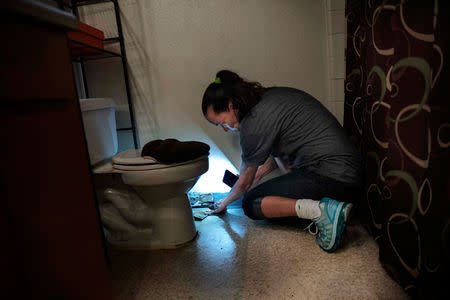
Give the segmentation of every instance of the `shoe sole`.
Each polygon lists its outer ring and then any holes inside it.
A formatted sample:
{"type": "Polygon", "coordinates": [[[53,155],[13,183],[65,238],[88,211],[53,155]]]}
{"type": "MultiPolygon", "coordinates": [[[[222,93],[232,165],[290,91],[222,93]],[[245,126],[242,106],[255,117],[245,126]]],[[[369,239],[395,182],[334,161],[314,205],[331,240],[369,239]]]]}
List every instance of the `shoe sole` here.
{"type": "Polygon", "coordinates": [[[346,223],[352,218],[353,214],[353,205],[352,203],[348,203],[344,208],[345,212],[344,213],[344,222],[346,223]]]}

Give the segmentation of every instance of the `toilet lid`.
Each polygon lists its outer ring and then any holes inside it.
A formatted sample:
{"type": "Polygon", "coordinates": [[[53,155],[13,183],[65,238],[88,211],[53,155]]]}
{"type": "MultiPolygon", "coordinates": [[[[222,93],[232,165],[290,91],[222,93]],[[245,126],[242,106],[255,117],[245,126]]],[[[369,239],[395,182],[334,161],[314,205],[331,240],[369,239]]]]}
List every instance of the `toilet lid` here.
{"type": "Polygon", "coordinates": [[[125,151],[119,153],[113,157],[112,156],[112,160],[113,164],[126,165],[140,165],[159,164],[155,158],[148,156],[141,157],[141,149],[130,149],[125,151]]]}
{"type": "Polygon", "coordinates": [[[113,168],[118,170],[131,171],[139,171],[169,168],[191,163],[192,163],[205,158],[209,155],[207,155],[188,161],[178,163],[170,164],[163,164],[159,163],[153,158],[149,156],[143,157],[140,156],[141,150],[130,149],[125,151],[118,154],[112,158],[113,168]]]}

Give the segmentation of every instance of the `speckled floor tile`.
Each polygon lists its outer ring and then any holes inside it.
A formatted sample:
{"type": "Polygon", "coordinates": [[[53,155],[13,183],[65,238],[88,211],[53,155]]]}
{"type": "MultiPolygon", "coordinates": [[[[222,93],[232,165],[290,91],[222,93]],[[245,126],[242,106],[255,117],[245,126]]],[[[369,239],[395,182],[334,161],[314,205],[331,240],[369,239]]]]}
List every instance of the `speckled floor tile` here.
{"type": "Polygon", "coordinates": [[[195,222],[199,233],[196,240],[178,249],[150,251],[111,251],[111,274],[114,299],[292,299],[408,299],[405,293],[385,272],[378,261],[378,247],[366,230],[356,223],[347,227],[341,246],[334,254],[323,252],[315,243],[315,237],[302,230],[305,225],[300,219],[255,221],[246,217],[240,209],[234,207],[221,216],[210,216],[203,220],[195,222]]]}

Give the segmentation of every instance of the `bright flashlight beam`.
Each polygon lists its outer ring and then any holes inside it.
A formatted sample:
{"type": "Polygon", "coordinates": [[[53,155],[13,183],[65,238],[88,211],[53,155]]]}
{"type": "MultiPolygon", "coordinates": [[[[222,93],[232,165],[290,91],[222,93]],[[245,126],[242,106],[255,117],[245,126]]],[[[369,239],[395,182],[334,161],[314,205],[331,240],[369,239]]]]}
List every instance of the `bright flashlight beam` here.
{"type": "Polygon", "coordinates": [[[191,190],[190,192],[203,193],[224,193],[230,191],[230,187],[224,184],[222,180],[226,169],[235,174],[239,173],[238,172],[232,163],[220,152],[215,154],[211,154],[209,157],[209,170],[204,174],[200,178],[196,184],[191,190]]]}

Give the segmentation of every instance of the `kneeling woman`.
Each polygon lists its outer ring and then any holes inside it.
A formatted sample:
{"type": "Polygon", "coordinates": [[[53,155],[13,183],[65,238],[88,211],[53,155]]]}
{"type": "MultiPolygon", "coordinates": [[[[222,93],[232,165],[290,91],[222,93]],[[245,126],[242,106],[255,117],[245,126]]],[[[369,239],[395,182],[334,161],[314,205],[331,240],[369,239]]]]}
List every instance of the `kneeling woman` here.
{"type": "Polygon", "coordinates": [[[215,81],[209,85],[204,94],[202,104],[203,113],[207,120],[216,126],[220,126],[226,131],[240,131],[240,141],[242,152],[242,161],[239,178],[226,198],[219,202],[213,213],[222,213],[229,204],[243,196],[243,209],[246,215],[253,219],[275,218],[293,216],[311,220],[317,227],[317,242],[323,250],[331,252],[336,249],[353,207],[360,198],[363,190],[363,170],[361,157],[336,119],[320,102],[310,95],[300,90],[284,87],[263,88],[258,82],[247,82],[235,73],[224,70],[217,73],[215,81]],[[285,174],[250,189],[257,182],[279,165],[285,174]]]}

